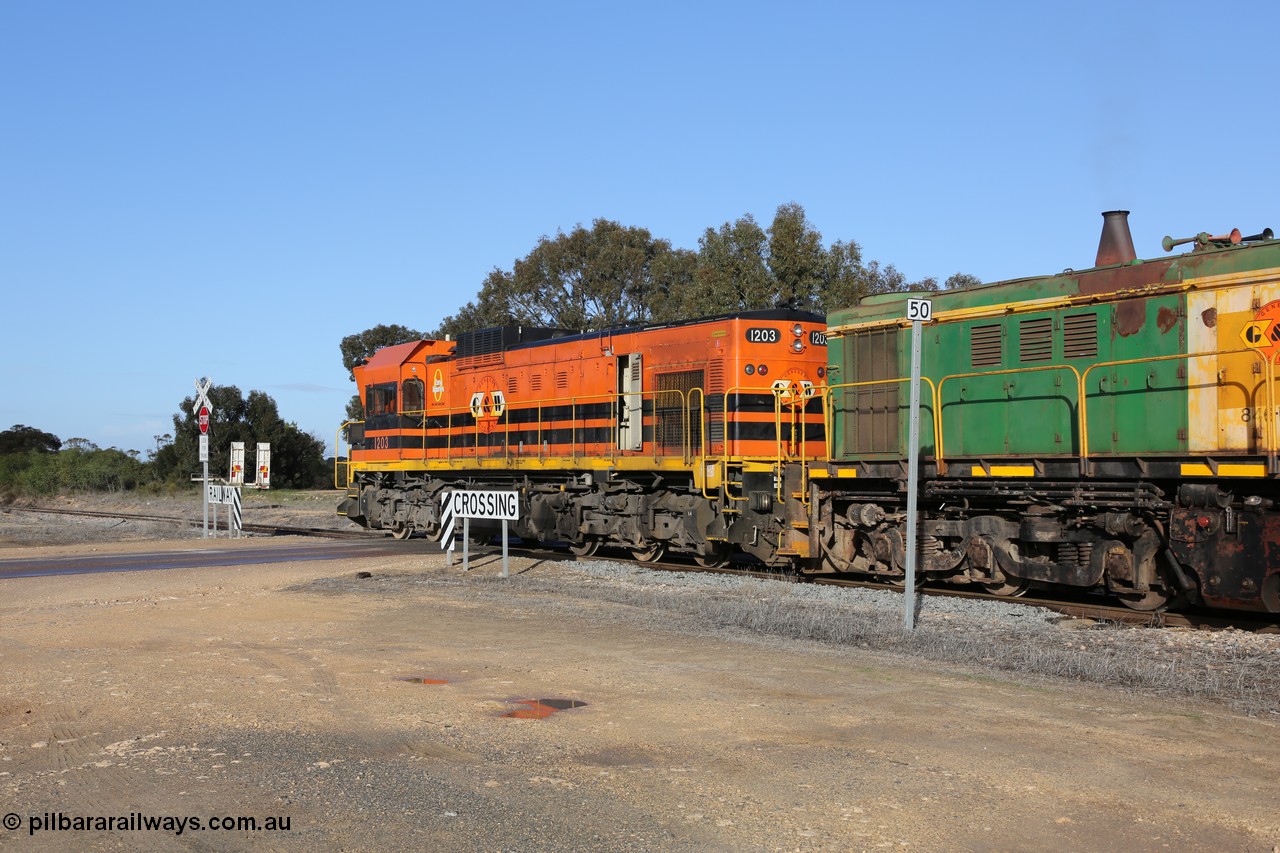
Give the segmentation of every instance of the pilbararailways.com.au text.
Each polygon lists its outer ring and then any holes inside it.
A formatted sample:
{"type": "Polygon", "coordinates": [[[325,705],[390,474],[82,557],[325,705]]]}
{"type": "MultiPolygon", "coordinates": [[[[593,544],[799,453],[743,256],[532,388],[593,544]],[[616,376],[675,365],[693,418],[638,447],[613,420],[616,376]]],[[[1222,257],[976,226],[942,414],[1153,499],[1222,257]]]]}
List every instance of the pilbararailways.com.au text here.
{"type": "Polygon", "coordinates": [[[189,831],[289,832],[291,828],[291,816],[267,816],[263,817],[220,815],[202,817],[194,816],[152,815],[134,812],[122,815],[85,815],[50,812],[24,816],[11,812],[3,817],[3,829],[16,832],[25,826],[29,836],[45,832],[82,832],[97,831],[120,832],[156,831],[172,833],[177,836],[189,831]]]}

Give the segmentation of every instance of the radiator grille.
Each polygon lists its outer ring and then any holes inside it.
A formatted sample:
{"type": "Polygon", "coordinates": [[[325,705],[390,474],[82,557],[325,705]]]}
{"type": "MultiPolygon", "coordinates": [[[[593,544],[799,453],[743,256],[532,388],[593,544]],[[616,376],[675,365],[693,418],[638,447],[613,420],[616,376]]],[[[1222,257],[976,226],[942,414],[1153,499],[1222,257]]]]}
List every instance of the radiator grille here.
{"type": "Polygon", "coordinates": [[[1019,324],[1019,357],[1022,362],[1035,362],[1052,360],[1053,339],[1052,318],[1047,318],[1026,319],[1019,324]]]}
{"type": "Polygon", "coordinates": [[[976,326],[971,329],[971,363],[973,367],[999,367],[1003,362],[1002,339],[1002,326],[998,324],[992,325],[976,326]]]}
{"type": "Polygon", "coordinates": [[[1097,321],[1097,313],[1069,315],[1064,318],[1064,358],[1090,358],[1098,356],[1097,321]]]}

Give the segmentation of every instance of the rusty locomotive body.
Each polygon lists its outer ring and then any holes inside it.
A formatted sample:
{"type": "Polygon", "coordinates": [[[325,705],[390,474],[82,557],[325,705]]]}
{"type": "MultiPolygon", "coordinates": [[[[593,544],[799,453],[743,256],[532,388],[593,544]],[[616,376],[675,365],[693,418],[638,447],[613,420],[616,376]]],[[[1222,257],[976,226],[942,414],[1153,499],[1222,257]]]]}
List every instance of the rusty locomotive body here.
{"type": "MultiPolygon", "coordinates": [[[[1124,210],[1105,213],[1103,236],[1094,268],[919,296],[932,296],[933,321],[923,328],[919,566],[923,576],[940,583],[976,584],[1002,595],[1019,595],[1032,587],[1104,589],[1134,609],[1147,610],[1192,603],[1219,609],[1280,612],[1280,423],[1277,406],[1280,401],[1280,245],[1269,229],[1248,237],[1203,233],[1186,241],[1165,240],[1166,252],[1182,241],[1195,244],[1189,253],[1144,261],[1136,258],[1124,210]]],[[[823,570],[902,579],[905,524],[903,499],[910,333],[903,318],[907,294],[885,294],[829,315],[829,465],[812,480],[811,551],[823,570]]]]}

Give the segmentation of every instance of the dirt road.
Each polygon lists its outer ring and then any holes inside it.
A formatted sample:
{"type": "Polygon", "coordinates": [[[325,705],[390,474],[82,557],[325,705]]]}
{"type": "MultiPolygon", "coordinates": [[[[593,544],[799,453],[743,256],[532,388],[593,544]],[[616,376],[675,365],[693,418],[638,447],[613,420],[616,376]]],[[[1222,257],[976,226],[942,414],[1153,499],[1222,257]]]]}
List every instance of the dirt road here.
{"type": "MultiPolygon", "coordinates": [[[[1273,850],[1280,842],[1280,734],[1273,720],[1241,717],[1213,707],[1139,697],[1061,682],[1017,682],[957,666],[933,667],[884,655],[721,630],[588,596],[564,600],[530,583],[568,570],[550,563],[514,561],[515,577],[503,583],[492,557],[467,577],[430,557],[5,580],[0,591],[0,812],[17,816],[19,827],[0,831],[3,849],[180,849],[699,850],[1273,850]],[[287,818],[289,831],[211,830],[210,817],[287,818]],[[125,828],[30,832],[32,826],[116,815],[125,828]],[[533,698],[579,705],[538,720],[503,717],[533,698]],[[198,818],[204,828],[136,829],[132,821],[166,816],[198,818]]],[[[180,547],[237,548],[234,543],[185,542],[180,547]]]]}

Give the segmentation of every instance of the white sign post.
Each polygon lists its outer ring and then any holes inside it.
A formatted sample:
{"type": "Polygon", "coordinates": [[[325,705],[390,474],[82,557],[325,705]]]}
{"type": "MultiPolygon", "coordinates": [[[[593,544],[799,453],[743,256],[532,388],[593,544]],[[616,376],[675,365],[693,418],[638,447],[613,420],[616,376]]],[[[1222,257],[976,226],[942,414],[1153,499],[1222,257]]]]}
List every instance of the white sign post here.
{"type": "Polygon", "coordinates": [[[508,545],[508,522],[518,519],[519,504],[518,493],[511,491],[452,491],[444,500],[443,514],[447,528],[442,541],[450,540],[446,550],[452,551],[452,525],[457,518],[463,518],[463,571],[469,571],[469,522],[471,518],[502,521],[502,578],[509,578],[508,545]]]}
{"type": "Polygon", "coordinates": [[[209,483],[208,470],[208,434],[210,421],[213,409],[207,395],[211,387],[211,378],[195,379],[195,387],[197,391],[196,399],[193,408],[193,412],[197,417],[200,434],[199,451],[200,460],[202,464],[202,482],[205,489],[205,498],[203,504],[204,528],[202,538],[208,538],[209,518],[209,505],[207,492],[209,483]]]}
{"type": "Polygon", "coordinates": [[[270,489],[271,452],[270,443],[258,442],[256,445],[255,458],[256,472],[255,487],[259,489],[270,489]]]}
{"type": "Polygon", "coordinates": [[[932,301],[924,299],[907,299],[907,318],[912,324],[912,343],[910,389],[910,411],[908,437],[908,466],[907,523],[905,548],[906,572],[904,629],[910,631],[915,629],[915,593],[917,546],[917,512],[919,468],[919,425],[922,324],[932,321],[932,301]]]}
{"type": "Polygon", "coordinates": [[[245,481],[244,471],[245,459],[245,442],[231,442],[230,449],[230,468],[228,481],[230,485],[242,486],[245,481]]]}

